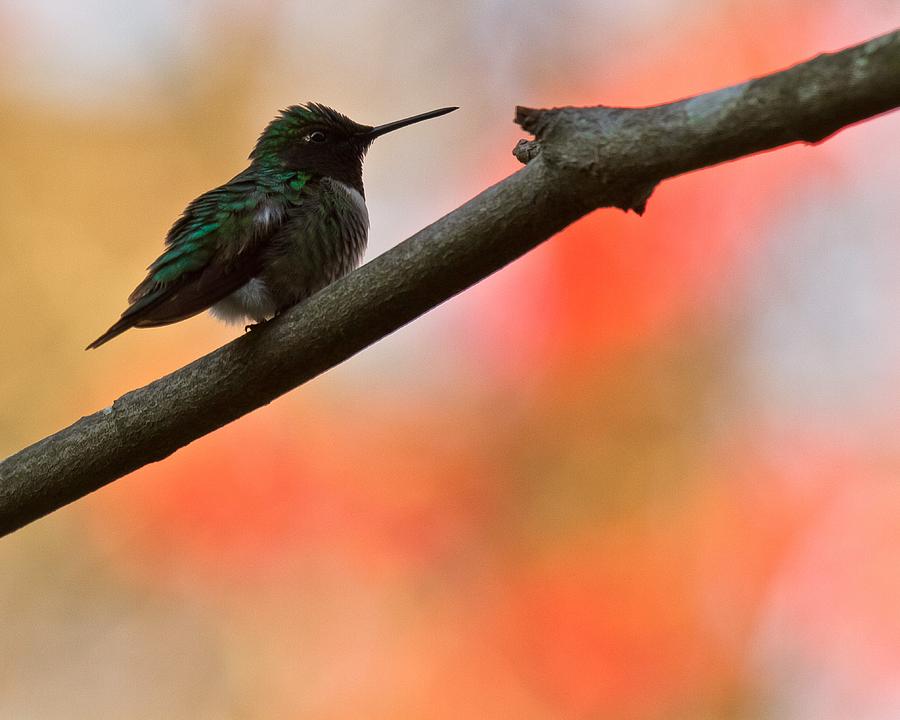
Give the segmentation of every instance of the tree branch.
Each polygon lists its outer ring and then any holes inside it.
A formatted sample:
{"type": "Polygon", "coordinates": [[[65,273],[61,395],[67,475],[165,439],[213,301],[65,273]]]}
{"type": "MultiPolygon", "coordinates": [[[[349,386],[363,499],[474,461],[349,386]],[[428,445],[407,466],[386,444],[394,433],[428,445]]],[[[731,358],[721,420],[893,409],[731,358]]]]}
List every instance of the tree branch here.
{"type": "Polygon", "coordinates": [[[517,109],[516,121],[537,140],[518,144],[514,152],[527,166],[271,323],[142,388],[123,395],[112,404],[0,462],[0,533],[6,534],[150,462],[159,461],[190,442],[267,403],[348,358],[519,257],[593,209],[612,206],[641,213],[656,183],[669,177],[793,142],[817,143],[843,127],[900,106],[900,30],[843,51],[822,55],[790,69],[732,87],[652,108],[567,108],[548,110],[517,109]]]}

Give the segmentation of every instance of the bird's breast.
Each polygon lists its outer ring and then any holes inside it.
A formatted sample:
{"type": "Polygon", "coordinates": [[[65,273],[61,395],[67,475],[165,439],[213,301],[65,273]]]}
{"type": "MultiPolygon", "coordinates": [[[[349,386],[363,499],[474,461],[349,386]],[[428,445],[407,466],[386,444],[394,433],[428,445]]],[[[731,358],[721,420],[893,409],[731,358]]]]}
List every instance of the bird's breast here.
{"type": "Polygon", "coordinates": [[[323,204],[326,213],[331,219],[325,232],[326,242],[333,241],[333,253],[325,253],[330,256],[330,282],[356,268],[361,261],[366,248],[369,223],[369,215],[363,195],[355,188],[338,180],[326,179],[323,183],[323,204]]]}

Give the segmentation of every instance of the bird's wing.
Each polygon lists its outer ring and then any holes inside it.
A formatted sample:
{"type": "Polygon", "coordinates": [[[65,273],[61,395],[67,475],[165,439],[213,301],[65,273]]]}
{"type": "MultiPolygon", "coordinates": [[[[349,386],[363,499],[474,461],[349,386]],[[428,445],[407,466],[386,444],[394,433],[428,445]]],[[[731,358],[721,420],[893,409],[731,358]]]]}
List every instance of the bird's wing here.
{"type": "Polygon", "coordinates": [[[166,239],[167,249],[149,266],[147,276],[128,297],[129,305],[115,324],[87,347],[94,349],[132,327],[150,327],[174,323],[201,312],[241,287],[261,270],[262,252],[284,222],[286,203],[297,202],[310,175],[293,172],[277,179],[280,187],[274,198],[268,193],[274,189],[270,182],[263,185],[249,169],[222,186],[202,195],[193,201],[171,228],[166,239]]]}

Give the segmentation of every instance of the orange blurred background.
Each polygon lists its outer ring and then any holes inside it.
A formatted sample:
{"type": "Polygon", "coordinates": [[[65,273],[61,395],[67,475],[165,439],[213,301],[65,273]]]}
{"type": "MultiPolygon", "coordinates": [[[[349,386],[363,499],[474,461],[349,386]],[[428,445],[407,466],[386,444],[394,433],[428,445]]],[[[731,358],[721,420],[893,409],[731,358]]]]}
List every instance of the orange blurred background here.
{"type": "MultiPolygon", "coordinates": [[[[0,718],[628,718],[760,718],[886,720],[900,717],[900,247],[897,243],[900,113],[850,128],[816,148],[795,146],[677,178],[658,187],[643,219],[609,210],[594,213],[518,262],[306,387],[0,542],[0,718]]],[[[0,453],[8,454],[231,339],[237,331],[203,316],[169,328],[130,332],[95,353],[81,349],[113,320],[186,202],[241,170],[258,132],[280,107],[310,99],[331,104],[361,122],[378,123],[450,103],[461,111],[378,141],[366,163],[371,258],[517,168],[510,151],[522,133],[511,122],[514,105],[653,104],[732,84],[889,31],[900,23],[895,0],[745,0],[431,3],[379,0],[334,8],[285,0],[116,3],[0,0],[0,296],[6,307],[0,370],[0,453]]]]}

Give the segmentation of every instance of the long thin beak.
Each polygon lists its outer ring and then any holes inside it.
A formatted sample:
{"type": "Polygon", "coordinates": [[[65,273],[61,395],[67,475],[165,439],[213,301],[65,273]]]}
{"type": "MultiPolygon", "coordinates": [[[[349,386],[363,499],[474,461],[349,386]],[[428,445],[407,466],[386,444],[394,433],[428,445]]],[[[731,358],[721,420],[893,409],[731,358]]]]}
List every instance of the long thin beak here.
{"type": "Polygon", "coordinates": [[[447,107],[424,113],[400,120],[377,126],[361,134],[365,138],[372,140],[382,135],[407,126],[416,123],[441,116],[458,109],[458,107],[447,107]]]}

